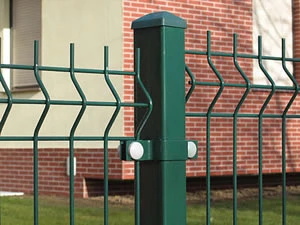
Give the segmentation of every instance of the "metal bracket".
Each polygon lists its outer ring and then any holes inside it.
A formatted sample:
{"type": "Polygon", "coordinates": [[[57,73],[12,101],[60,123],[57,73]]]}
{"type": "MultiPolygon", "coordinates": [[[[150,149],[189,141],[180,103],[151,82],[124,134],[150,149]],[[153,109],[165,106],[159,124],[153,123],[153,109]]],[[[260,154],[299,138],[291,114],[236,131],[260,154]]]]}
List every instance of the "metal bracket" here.
{"type": "Polygon", "coordinates": [[[181,141],[177,140],[170,141],[170,140],[161,141],[153,140],[155,141],[147,140],[140,140],[138,141],[121,141],[119,148],[120,156],[121,160],[128,161],[136,160],[141,161],[153,160],[164,161],[172,161],[181,160],[196,159],[198,156],[198,141],[185,140],[181,141]],[[181,149],[178,151],[175,149],[181,149]]]}

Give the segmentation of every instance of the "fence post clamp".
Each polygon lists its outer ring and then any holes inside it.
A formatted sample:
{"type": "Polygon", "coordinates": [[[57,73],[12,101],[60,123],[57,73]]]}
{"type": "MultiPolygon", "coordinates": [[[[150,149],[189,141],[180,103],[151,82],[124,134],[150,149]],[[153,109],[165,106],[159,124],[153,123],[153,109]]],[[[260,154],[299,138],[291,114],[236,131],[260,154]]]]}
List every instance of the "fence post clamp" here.
{"type": "Polygon", "coordinates": [[[135,141],[130,140],[130,141],[120,141],[119,151],[121,160],[128,161],[136,160],[140,161],[155,160],[170,160],[168,161],[177,160],[181,160],[196,159],[198,155],[198,142],[189,140],[187,141],[161,141],[141,140],[135,141]],[[178,149],[177,151],[173,151],[174,149],[178,149]]]}

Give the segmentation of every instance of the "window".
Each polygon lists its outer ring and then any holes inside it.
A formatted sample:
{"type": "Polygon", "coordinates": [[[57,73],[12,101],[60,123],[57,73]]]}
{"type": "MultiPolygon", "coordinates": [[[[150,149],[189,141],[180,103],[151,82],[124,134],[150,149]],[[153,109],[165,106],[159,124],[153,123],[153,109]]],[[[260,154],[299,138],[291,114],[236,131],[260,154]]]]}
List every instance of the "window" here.
{"type": "MultiPolygon", "coordinates": [[[[33,44],[34,40],[41,40],[41,0],[11,0],[11,32],[12,64],[18,64],[33,65],[33,44]]],[[[31,89],[37,89],[38,87],[33,71],[13,70],[11,74],[11,89],[15,91],[31,89]]]]}
{"type": "MultiPolygon", "coordinates": [[[[255,53],[258,54],[258,43],[257,39],[258,35],[262,35],[263,49],[263,55],[272,56],[277,56],[281,57],[282,54],[281,49],[281,38],[286,38],[286,57],[291,59],[293,52],[292,12],[291,0],[275,0],[271,1],[259,0],[253,0],[253,48],[255,53]]],[[[273,61],[264,60],[263,64],[275,82],[276,85],[292,85],[292,83],[288,77],[283,70],[280,61],[273,61]]],[[[259,84],[268,84],[269,82],[261,71],[257,63],[254,62],[254,66],[253,75],[254,83],[259,84]]],[[[286,63],[291,73],[293,73],[293,68],[292,63],[286,63]]]]}
{"type": "MultiPolygon", "coordinates": [[[[11,45],[10,32],[10,20],[9,15],[10,9],[9,5],[10,0],[0,0],[0,63],[3,64],[9,64],[11,59],[9,58],[11,57],[10,52],[11,45]]],[[[2,74],[8,86],[10,86],[10,70],[8,69],[1,69],[2,74]]],[[[2,91],[2,86],[0,86],[0,91],[2,91]]]]}
{"type": "MultiPolygon", "coordinates": [[[[10,29],[8,28],[3,28],[1,32],[0,33],[1,34],[0,37],[0,60],[1,64],[10,64],[10,29]]],[[[1,69],[2,74],[5,80],[8,87],[10,87],[10,70],[8,69],[1,69]]],[[[0,89],[1,91],[2,89],[2,85],[0,89]]]]}

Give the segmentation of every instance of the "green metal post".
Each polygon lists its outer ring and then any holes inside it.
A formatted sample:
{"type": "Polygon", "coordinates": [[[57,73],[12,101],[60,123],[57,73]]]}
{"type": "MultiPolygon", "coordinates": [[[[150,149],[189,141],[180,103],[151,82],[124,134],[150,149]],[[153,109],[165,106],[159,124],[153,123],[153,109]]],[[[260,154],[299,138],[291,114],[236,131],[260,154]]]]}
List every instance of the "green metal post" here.
{"type": "MultiPolygon", "coordinates": [[[[186,225],[186,173],[185,162],[187,158],[187,152],[185,138],[185,89],[184,30],[186,27],[186,22],[182,19],[168,12],[160,12],[147,15],[136,20],[131,24],[134,31],[134,48],[140,48],[141,60],[141,67],[140,76],[142,81],[152,98],[153,104],[153,109],[151,114],[140,135],[140,139],[151,140],[153,144],[153,160],[140,162],[140,200],[141,204],[140,209],[141,212],[140,219],[142,225],[186,225]]],[[[135,84],[135,102],[147,102],[147,98],[139,86],[135,84]]],[[[145,114],[145,109],[138,107],[135,111],[135,125],[139,124],[145,114]]]]}

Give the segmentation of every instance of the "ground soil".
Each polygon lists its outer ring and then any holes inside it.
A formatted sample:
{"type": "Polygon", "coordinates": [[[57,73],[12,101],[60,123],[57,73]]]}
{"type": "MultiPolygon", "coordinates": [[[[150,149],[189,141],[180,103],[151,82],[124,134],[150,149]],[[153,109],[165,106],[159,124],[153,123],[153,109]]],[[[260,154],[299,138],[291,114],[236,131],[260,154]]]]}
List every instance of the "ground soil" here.
{"type": "MultiPolygon", "coordinates": [[[[134,196],[130,195],[126,195],[124,196],[109,196],[109,203],[115,205],[123,205],[134,206],[134,196]]],[[[232,200],[232,189],[224,189],[222,190],[211,190],[211,200],[213,201],[232,200]]],[[[258,195],[258,188],[244,188],[238,190],[238,199],[241,200],[253,199],[257,199],[258,195]]],[[[200,192],[187,193],[187,199],[188,203],[205,202],[206,196],[206,191],[198,191],[200,192]]],[[[277,196],[281,196],[282,192],[282,186],[278,186],[274,187],[264,187],[264,197],[269,198],[277,196]]],[[[300,186],[288,186],[287,189],[287,195],[300,195],[300,186]]],[[[97,197],[94,199],[103,200],[103,197],[97,197]]]]}

